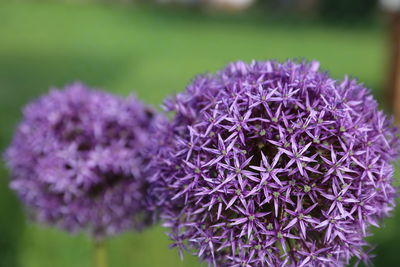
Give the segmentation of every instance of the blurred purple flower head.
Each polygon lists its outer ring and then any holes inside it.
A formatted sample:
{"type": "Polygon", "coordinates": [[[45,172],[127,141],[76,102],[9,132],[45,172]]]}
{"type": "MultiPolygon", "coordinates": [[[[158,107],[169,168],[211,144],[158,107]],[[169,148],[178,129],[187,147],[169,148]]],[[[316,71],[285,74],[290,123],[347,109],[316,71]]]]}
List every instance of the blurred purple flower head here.
{"type": "Polygon", "coordinates": [[[13,142],[6,152],[5,158],[12,175],[11,186],[18,194],[22,200],[33,212],[33,216],[38,221],[56,225],[70,231],[88,231],[97,237],[113,234],[133,228],[141,228],[150,223],[152,215],[143,200],[148,186],[148,174],[147,165],[153,144],[148,136],[153,132],[156,122],[161,118],[156,113],[133,98],[123,99],[104,92],[89,89],[83,85],[77,83],[67,86],[62,90],[54,90],[30,104],[23,110],[24,119],[18,127],[13,142]]]}
{"type": "Polygon", "coordinates": [[[160,208],[164,225],[171,228],[170,236],[176,247],[195,251],[200,258],[213,266],[249,267],[268,266],[345,266],[353,256],[367,262],[370,256],[364,249],[368,245],[364,240],[371,225],[379,226],[379,220],[388,215],[395,205],[395,190],[392,185],[393,169],[392,163],[398,155],[399,149],[397,130],[378,107],[369,90],[355,81],[347,78],[338,82],[319,70],[319,62],[284,62],[267,61],[248,64],[241,62],[232,63],[216,74],[197,77],[186,91],[165,102],[166,109],[175,113],[170,125],[165,125],[161,147],[154,164],[158,171],[154,178],[153,197],[160,208]]]}

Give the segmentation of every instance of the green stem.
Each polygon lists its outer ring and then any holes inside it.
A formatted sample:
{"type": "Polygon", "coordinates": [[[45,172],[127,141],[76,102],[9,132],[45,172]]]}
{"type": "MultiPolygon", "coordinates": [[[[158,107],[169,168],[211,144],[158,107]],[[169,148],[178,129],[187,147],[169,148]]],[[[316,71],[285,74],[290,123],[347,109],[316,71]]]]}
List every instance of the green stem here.
{"type": "Polygon", "coordinates": [[[104,240],[96,240],[95,243],[95,261],[96,267],[107,267],[107,260],[105,244],[104,240]]]}

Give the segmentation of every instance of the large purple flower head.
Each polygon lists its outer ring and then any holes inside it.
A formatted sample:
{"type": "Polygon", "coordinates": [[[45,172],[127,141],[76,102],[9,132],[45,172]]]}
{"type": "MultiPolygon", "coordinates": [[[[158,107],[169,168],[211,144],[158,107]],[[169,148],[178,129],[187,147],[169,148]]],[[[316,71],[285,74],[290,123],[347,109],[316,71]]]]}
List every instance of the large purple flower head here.
{"type": "Polygon", "coordinates": [[[363,85],[347,78],[338,82],[319,70],[319,62],[284,62],[267,61],[250,63],[236,62],[214,75],[199,76],[181,93],[166,102],[167,109],[176,113],[171,123],[165,126],[163,144],[156,162],[158,169],[158,181],[153,192],[160,206],[165,225],[171,228],[170,234],[175,246],[195,251],[200,258],[213,266],[259,267],[266,266],[344,266],[354,256],[362,260],[368,261],[368,254],[364,247],[368,245],[364,240],[371,225],[378,226],[380,219],[388,215],[395,205],[395,190],[392,184],[393,170],[392,161],[398,156],[399,146],[397,130],[378,108],[377,103],[363,85]]]}
{"type": "Polygon", "coordinates": [[[23,112],[24,118],[17,130],[13,142],[6,152],[5,157],[12,176],[11,186],[18,194],[22,200],[33,212],[34,218],[41,222],[52,224],[71,231],[86,230],[97,237],[113,234],[133,228],[140,228],[147,225],[152,217],[143,200],[148,186],[148,174],[147,169],[152,143],[149,137],[160,117],[154,111],[143,105],[132,97],[125,99],[111,95],[107,93],[89,89],[81,84],[73,84],[62,90],[53,90],[47,95],[28,105],[23,112]]]}

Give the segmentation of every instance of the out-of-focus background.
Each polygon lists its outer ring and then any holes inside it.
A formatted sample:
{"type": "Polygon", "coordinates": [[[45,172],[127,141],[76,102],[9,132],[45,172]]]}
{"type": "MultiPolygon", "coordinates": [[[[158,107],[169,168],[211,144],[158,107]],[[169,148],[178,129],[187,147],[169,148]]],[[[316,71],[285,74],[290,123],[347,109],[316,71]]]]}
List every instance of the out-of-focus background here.
{"type": "MultiPolygon", "coordinates": [[[[396,9],[397,0],[386,0],[386,8],[382,9],[377,0],[172,0],[146,1],[120,0],[81,0],[16,1],[0,0],[0,151],[5,149],[21,116],[21,107],[32,99],[48,91],[49,87],[61,87],[67,83],[79,80],[91,86],[101,88],[123,95],[134,93],[148,103],[159,106],[165,96],[182,90],[195,74],[215,71],[231,61],[298,58],[315,59],[336,78],[341,78],[346,74],[358,78],[370,88],[384,109],[390,111],[390,102],[385,97],[392,75],[397,72],[393,68],[393,29],[389,25],[396,13],[389,10],[396,9]]],[[[13,267],[92,267],[92,244],[85,235],[71,236],[63,232],[30,222],[14,194],[8,188],[8,174],[1,162],[0,169],[0,266],[13,267]]],[[[110,267],[161,267],[200,266],[196,258],[189,255],[181,263],[177,251],[168,249],[169,242],[161,226],[139,233],[129,233],[110,239],[107,245],[110,267]]],[[[385,220],[383,229],[375,229],[370,241],[376,245],[374,266],[400,266],[400,209],[396,210],[394,217],[385,220]]]]}

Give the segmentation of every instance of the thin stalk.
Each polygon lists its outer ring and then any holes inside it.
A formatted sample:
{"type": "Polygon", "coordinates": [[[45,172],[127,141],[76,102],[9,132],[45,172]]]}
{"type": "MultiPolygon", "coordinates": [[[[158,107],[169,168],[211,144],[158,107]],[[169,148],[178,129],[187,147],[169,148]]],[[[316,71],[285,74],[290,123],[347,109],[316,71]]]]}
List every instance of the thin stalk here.
{"type": "Polygon", "coordinates": [[[107,258],[105,244],[104,240],[95,240],[95,261],[96,267],[107,267],[107,258]]]}

